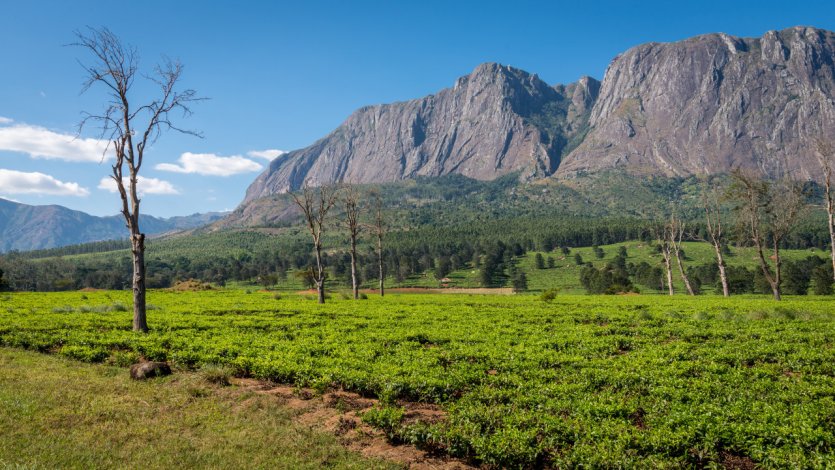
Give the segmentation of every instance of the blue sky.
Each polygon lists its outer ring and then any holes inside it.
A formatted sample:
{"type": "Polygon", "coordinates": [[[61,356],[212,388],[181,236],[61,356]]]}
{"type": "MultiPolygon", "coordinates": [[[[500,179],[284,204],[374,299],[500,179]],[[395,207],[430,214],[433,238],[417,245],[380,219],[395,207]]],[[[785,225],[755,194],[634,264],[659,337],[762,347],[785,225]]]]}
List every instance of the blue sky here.
{"type": "MultiPolygon", "coordinates": [[[[418,1],[181,2],[148,0],[128,3],[120,12],[111,8],[114,2],[82,1],[27,2],[0,0],[0,185],[0,196],[31,204],[60,204],[101,216],[117,213],[118,197],[101,184],[110,167],[95,157],[98,148],[95,140],[66,140],[74,131],[83,111],[99,111],[102,95],[94,91],[80,96],[83,71],[77,61],[88,59],[80,49],[64,46],[73,41],[73,30],[106,26],[139,50],[146,70],[164,54],[181,60],[186,66],[182,84],[211,99],[196,106],[194,116],[181,122],[184,127],[203,131],[204,139],[165,133],[148,153],[143,212],[166,216],[235,208],[246,188],[269,161],[257,152],[302,148],[328,133],[359,106],[416,98],[449,86],[480,63],[490,61],[512,65],[537,74],[549,83],[568,83],[586,74],[601,79],[612,57],[632,46],[649,41],[672,41],[715,31],[741,36],[760,36],[768,30],[806,24],[835,31],[835,1],[663,1],[646,2],[418,1]],[[195,162],[209,162],[210,174],[194,174],[195,162]]],[[[84,132],[82,138],[96,138],[94,132],[84,132]]]]}

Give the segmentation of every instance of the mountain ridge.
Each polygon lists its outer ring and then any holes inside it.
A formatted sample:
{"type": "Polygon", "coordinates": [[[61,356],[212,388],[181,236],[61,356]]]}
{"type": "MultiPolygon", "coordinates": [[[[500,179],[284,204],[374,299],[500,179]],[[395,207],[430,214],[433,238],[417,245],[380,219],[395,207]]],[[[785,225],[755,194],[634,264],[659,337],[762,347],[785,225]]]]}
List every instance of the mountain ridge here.
{"type": "MultiPolygon", "coordinates": [[[[23,251],[58,247],[88,242],[121,239],[127,236],[122,215],[99,217],[58,205],[47,205],[39,206],[24,204],[0,198],[0,253],[16,250],[23,251]]],[[[143,231],[149,235],[156,235],[195,228],[212,223],[224,217],[227,213],[200,213],[187,216],[161,218],[142,214],[139,221],[143,231]]]]}

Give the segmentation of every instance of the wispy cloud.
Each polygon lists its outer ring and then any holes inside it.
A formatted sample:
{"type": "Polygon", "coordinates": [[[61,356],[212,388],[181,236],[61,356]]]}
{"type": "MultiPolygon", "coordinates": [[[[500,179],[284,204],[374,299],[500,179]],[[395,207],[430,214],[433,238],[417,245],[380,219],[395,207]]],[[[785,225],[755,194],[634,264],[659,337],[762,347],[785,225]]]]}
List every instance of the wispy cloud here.
{"type": "Polygon", "coordinates": [[[57,179],[50,175],[38,172],[23,172],[12,170],[0,169],[0,194],[24,194],[47,195],[70,196],[89,196],[89,190],[74,182],[64,182],[57,179]]]}
{"type": "Polygon", "coordinates": [[[159,170],[179,173],[215,176],[231,176],[237,174],[258,171],[262,169],[262,165],[258,163],[238,155],[225,157],[210,153],[198,154],[187,152],[182,154],[178,161],[179,164],[165,163],[156,164],[155,169],[159,170]]]}
{"type": "MultiPolygon", "coordinates": [[[[15,124],[15,125],[0,127],[0,151],[7,151],[24,153],[33,158],[55,159],[73,162],[100,162],[103,158],[104,152],[107,147],[107,141],[89,138],[77,138],[73,135],[55,132],[42,127],[24,124],[15,124]]],[[[104,157],[109,158],[109,154],[104,157]]]]}
{"type": "MultiPolygon", "coordinates": [[[[138,189],[140,195],[150,194],[163,195],[176,195],[180,193],[170,182],[155,178],[146,178],[139,175],[137,183],[138,189]]],[[[100,180],[98,188],[113,193],[118,191],[116,183],[111,177],[105,177],[100,180]]],[[[129,184],[129,178],[123,178],[124,184],[127,190],[129,184]]]]}
{"type": "Polygon", "coordinates": [[[265,150],[255,150],[247,152],[247,154],[249,157],[265,159],[270,161],[288,152],[276,149],[267,149],[265,150]]]}
{"type": "Polygon", "coordinates": [[[4,125],[11,124],[13,121],[14,123],[13,119],[1,116],[0,117],[0,125],[4,125]]]}

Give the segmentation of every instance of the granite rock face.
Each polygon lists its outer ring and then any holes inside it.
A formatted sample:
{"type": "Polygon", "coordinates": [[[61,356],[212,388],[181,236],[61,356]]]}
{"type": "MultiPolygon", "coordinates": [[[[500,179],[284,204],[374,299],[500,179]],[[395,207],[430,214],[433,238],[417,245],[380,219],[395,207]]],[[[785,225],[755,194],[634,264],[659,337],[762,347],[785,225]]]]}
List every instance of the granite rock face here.
{"type": "Polygon", "coordinates": [[[493,63],[479,65],[470,75],[459,78],[453,87],[421,99],[361,108],[329,135],[306,148],[288,153],[274,160],[247,190],[245,202],[266,196],[298,189],[306,183],[314,186],[334,182],[365,183],[391,182],[418,176],[438,176],[453,173],[487,181],[516,171],[525,180],[551,175],[558,168],[563,152],[577,134],[585,129],[599,86],[598,81],[586,77],[571,85],[551,87],[534,75],[518,69],[493,63]]]}
{"type": "Polygon", "coordinates": [[[709,34],[674,43],[651,43],[635,47],[616,57],[607,70],[591,116],[591,129],[581,144],[563,161],[556,175],[567,176],[619,167],[632,173],[677,176],[724,173],[736,167],[749,168],[771,176],[788,176],[805,179],[818,177],[813,142],[819,136],[831,136],[835,125],[835,102],[832,97],[835,84],[835,33],[813,28],[797,27],[777,32],[772,30],[760,38],[739,38],[721,34],[709,34]]]}
{"type": "Polygon", "coordinates": [[[814,154],[814,141],[835,133],[835,33],[808,27],[796,27],[780,31],[771,31],[759,38],[739,38],[720,33],[704,35],[673,43],[649,43],[632,48],[612,60],[601,83],[587,76],[570,85],[549,86],[535,75],[510,67],[491,63],[480,65],[470,75],[459,78],[453,87],[419,100],[360,108],[329,135],[306,148],[280,156],[249,186],[244,204],[256,199],[297,189],[304,184],[317,185],[334,182],[378,183],[455,173],[486,181],[517,171],[523,181],[551,176],[570,177],[616,168],[635,174],[678,176],[725,173],[738,167],[756,170],[765,175],[817,179],[818,167],[814,154]]]}

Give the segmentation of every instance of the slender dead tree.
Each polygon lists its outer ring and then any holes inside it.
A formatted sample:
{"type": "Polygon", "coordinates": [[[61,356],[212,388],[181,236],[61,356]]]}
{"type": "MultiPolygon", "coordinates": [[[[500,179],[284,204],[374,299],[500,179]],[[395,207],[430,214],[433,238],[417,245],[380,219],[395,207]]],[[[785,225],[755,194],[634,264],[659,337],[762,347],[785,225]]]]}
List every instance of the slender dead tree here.
{"type": "Polygon", "coordinates": [[[772,291],[774,300],[781,300],[782,264],[780,246],[784,239],[791,233],[805,206],[805,197],[800,186],[796,182],[785,179],[770,181],[758,178],[739,169],[731,172],[734,182],[728,195],[737,202],[736,211],[747,237],[754,245],[762,272],[772,291]],[[770,242],[774,265],[773,270],[764,254],[770,242]]]}
{"type": "Polygon", "coordinates": [[[704,183],[702,193],[702,204],[705,214],[705,220],[707,237],[700,237],[700,240],[710,242],[714,249],[718,269],[724,297],[729,297],[730,293],[726,270],[726,266],[722,252],[722,246],[724,239],[721,216],[721,206],[716,191],[710,189],[704,183]]]}
{"type": "MultiPolygon", "coordinates": [[[[166,59],[155,67],[152,75],[144,75],[157,89],[157,96],[137,105],[133,86],[139,70],[139,57],[135,48],[123,45],[119,38],[106,28],[91,29],[86,33],[76,32],[77,42],[72,44],[86,50],[93,57],[92,65],[83,65],[87,76],[82,88],[82,94],[94,86],[99,86],[106,91],[108,99],[104,112],[97,114],[86,113],[79,127],[79,133],[89,123],[98,123],[102,137],[108,140],[107,150],[112,148],[115,158],[111,174],[121,199],[121,211],[129,231],[133,264],[133,331],[147,332],[144,243],[145,236],[140,227],[140,202],[138,186],[140,172],[148,145],[154,143],[163,131],[171,130],[200,137],[199,133],[177,127],[172,120],[176,113],[184,117],[191,114],[190,105],[199,100],[194,90],[177,91],[183,68],[182,63],[166,59]]],[[[141,93],[145,93],[145,87],[141,87],[141,93]]]]}
{"type": "Polygon", "coordinates": [[[357,272],[357,241],[360,231],[361,226],[359,220],[361,211],[359,203],[360,199],[360,194],[355,190],[353,186],[349,186],[344,193],[345,213],[345,223],[349,236],[351,264],[351,273],[353,297],[356,301],[359,297],[359,286],[357,272]]]}
{"type": "Polygon", "coordinates": [[[338,200],[339,190],[337,186],[324,185],[317,188],[312,188],[305,183],[300,194],[291,193],[293,200],[301,210],[313,241],[316,264],[314,274],[314,279],[318,295],[318,303],[325,304],[325,280],[326,274],[322,259],[322,237],[328,212],[332,209],[338,200]]]}
{"type": "Polygon", "coordinates": [[[654,235],[660,246],[665,271],[666,285],[670,296],[674,295],[674,288],[672,280],[672,247],[670,241],[673,238],[670,225],[669,223],[656,223],[654,230],[654,235]]]}
{"type": "Polygon", "coordinates": [[[374,222],[371,227],[376,238],[378,262],[379,291],[382,298],[385,293],[385,288],[384,286],[385,276],[383,246],[384,237],[387,229],[384,218],[382,197],[379,191],[375,191],[370,195],[374,202],[374,222]]]}
{"type": "Polygon", "coordinates": [[[681,279],[684,283],[688,294],[692,296],[695,294],[689,279],[684,268],[681,252],[682,252],[681,247],[685,231],[685,223],[677,216],[673,214],[668,223],[667,235],[670,237],[669,244],[675,256],[681,279]]]}
{"type": "Polygon", "coordinates": [[[831,260],[833,268],[833,280],[835,280],[835,198],[833,197],[832,186],[833,182],[832,180],[833,166],[835,166],[835,147],[832,142],[821,138],[816,141],[816,156],[821,167],[824,190],[824,197],[828,219],[828,228],[830,236],[830,248],[831,260]]]}

